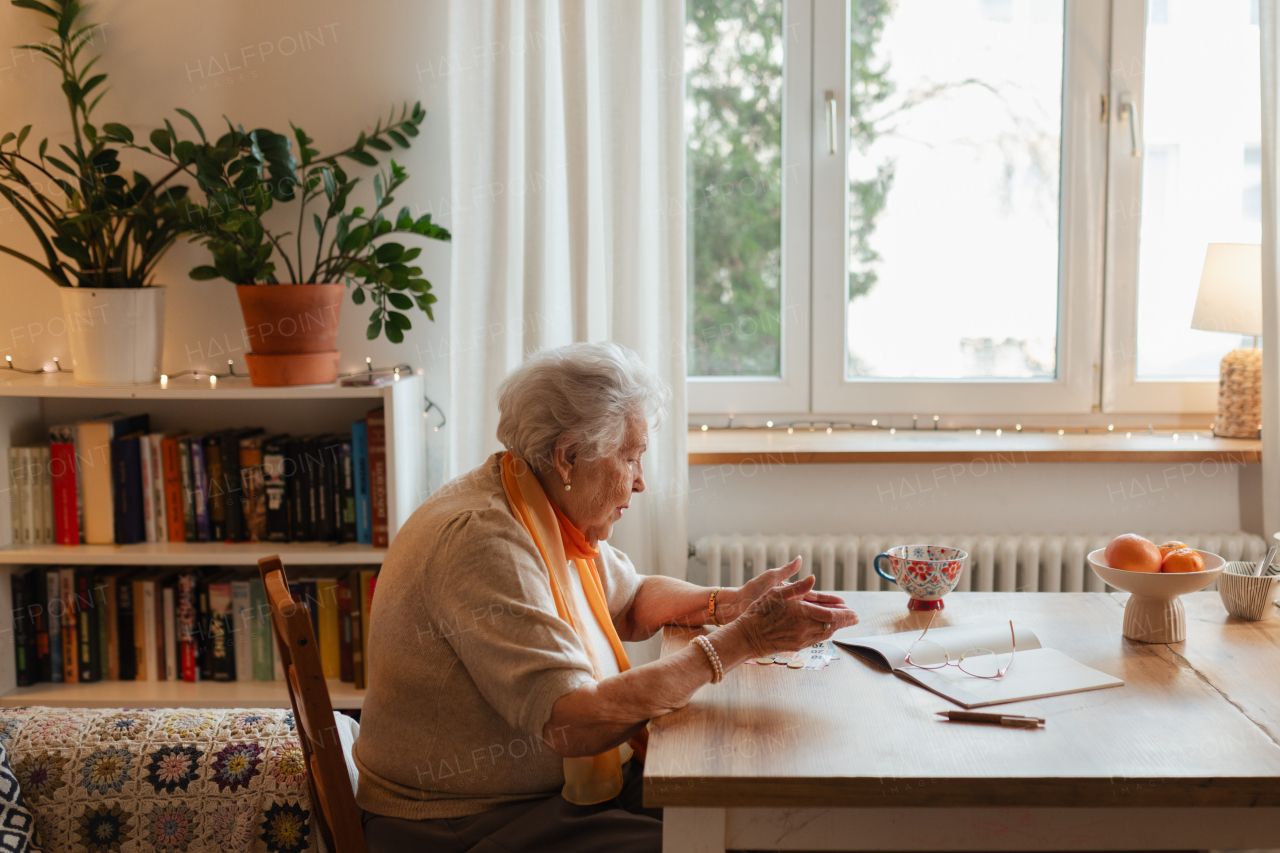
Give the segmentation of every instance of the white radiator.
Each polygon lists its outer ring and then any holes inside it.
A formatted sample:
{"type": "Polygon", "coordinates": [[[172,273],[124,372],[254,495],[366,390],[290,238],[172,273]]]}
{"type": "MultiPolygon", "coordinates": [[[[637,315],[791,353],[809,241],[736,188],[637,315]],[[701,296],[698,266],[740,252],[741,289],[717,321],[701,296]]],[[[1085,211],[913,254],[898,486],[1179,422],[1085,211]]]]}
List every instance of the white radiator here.
{"type": "MultiPolygon", "coordinates": [[[[828,590],[876,590],[897,588],[877,576],[872,565],[876,555],[896,545],[926,543],[961,548],[970,555],[956,589],[962,591],[1105,591],[1105,584],[1088,568],[1087,553],[1106,546],[1112,535],[967,535],[945,534],[899,535],[732,535],[705,536],[695,541],[696,556],[708,567],[707,584],[737,586],[768,568],[784,565],[798,555],[805,559],[798,579],[814,573],[818,576],[817,588],[828,590]]],[[[1147,536],[1158,544],[1173,540],[1183,541],[1192,547],[1218,554],[1226,560],[1260,560],[1266,549],[1264,540],[1253,534],[1239,532],[1211,534],[1156,534],[1147,536]]]]}

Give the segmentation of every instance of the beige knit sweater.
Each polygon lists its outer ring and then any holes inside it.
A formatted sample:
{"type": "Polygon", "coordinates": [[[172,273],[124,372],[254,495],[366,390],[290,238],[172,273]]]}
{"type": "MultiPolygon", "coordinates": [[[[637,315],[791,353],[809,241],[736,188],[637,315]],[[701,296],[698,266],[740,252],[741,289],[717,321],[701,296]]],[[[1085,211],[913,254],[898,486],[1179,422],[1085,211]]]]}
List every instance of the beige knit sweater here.
{"type": "MultiPolygon", "coordinates": [[[[360,773],[358,799],[361,808],[380,815],[414,819],[466,816],[515,800],[555,795],[563,786],[562,760],[541,737],[555,700],[594,679],[586,653],[576,634],[557,614],[544,567],[532,540],[510,511],[500,481],[498,454],[480,467],[443,487],[416,511],[395,538],[378,577],[366,656],[368,686],[354,758],[360,773]]],[[[641,581],[627,557],[602,542],[597,565],[612,617],[616,618],[629,607],[641,581]]]]}

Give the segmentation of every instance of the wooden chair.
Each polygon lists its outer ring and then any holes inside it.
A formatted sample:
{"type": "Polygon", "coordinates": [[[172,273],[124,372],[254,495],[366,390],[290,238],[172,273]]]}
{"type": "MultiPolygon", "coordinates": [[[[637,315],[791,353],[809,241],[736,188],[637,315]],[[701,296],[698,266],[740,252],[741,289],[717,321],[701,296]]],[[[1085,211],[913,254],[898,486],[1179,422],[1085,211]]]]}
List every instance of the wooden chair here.
{"type": "Polygon", "coordinates": [[[330,853],[367,853],[360,816],[334,720],[334,715],[310,618],[305,608],[292,600],[284,568],[278,555],[257,561],[271,612],[272,622],[301,744],[308,770],[307,778],[312,800],[312,817],[330,853]]]}

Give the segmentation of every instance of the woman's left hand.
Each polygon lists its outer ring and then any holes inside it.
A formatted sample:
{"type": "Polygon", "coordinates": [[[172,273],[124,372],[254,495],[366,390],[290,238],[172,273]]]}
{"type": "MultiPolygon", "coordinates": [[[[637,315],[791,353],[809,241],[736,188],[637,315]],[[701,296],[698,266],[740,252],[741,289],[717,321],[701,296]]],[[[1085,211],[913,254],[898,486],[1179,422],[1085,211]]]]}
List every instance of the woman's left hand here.
{"type": "MultiPolygon", "coordinates": [[[[746,612],[757,599],[779,586],[799,571],[802,565],[802,558],[798,556],[786,566],[765,571],[738,589],[725,588],[717,596],[717,619],[722,624],[726,624],[746,612]]],[[[803,596],[804,600],[834,609],[849,609],[841,597],[821,592],[810,591],[803,596]]]]}

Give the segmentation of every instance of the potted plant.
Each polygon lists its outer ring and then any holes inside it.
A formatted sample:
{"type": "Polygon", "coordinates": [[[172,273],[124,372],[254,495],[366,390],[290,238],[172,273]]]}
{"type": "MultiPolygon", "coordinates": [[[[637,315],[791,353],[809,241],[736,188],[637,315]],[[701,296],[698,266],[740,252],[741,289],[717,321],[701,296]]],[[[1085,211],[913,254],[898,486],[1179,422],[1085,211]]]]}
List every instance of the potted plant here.
{"type": "Polygon", "coordinates": [[[395,233],[449,241],[451,235],[426,214],[415,219],[407,206],[391,217],[394,192],[409,178],[406,170],[391,158],[388,171],[379,170],[372,179],[374,206],[347,208],[349,196],[361,179],[348,176],[337,160],[342,157],[371,168],[380,165],[371,151],[391,152],[393,144],[407,149],[426,115],[419,103],[390,116],[343,151],[321,157],[304,131],[290,124],[298,146],[295,156],[291,138],[264,128],[248,132],[228,124],[228,132],[211,145],[199,124],[192,119],[200,142],[179,140],[170,125],[152,133],[150,150],[191,174],[206,197],[206,205],[192,224],[193,238],[209,250],[213,261],[190,271],[197,281],[222,277],[236,285],[251,351],[245,357],[253,384],[267,386],[333,383],[338,374],[337,327],[343,291],[350,287],[353,303],[373,305],[366,336],[399,343],[413,323],[404,312],[416,306],[433,320],[432,304],[438,301],[419,267],[410,265],[422,250],[384,239],[395,233]],[[263,218],[279,204],[297,204],[296,230],[277,232],[263,218]],[[310,224],[317,234],[314,253],[304,251],[303,230],[310,224]],[[307,215],[307,207],[318,202],[323,211],[307,215]]]}
{"type": "Polygon", "coordinates": [[[157,263],[188,225],[187,188],[168,184],[181,171],[175,168],[154,183],[136,171],[130,177],[122,174],[117,149],[111,145],[123,126],[106,123],[99,130],[91,115],[105,91],[106,74],[90,74],[98,56],[84,61],[95,24],[82,24],[83,7],[75,0],[13,0],[13,5],[51,17],[52,40],[22,47],[42,54],[61,72],[61,85],[71,121],[72,145],[61,144],[51,151],[48,138],[35,145],[28,143],[31,125],[0,136],[0,195],[24,219],[41,248],[36,257],[0,242],[0,251],[32,266],[58,285],[67,322],[75,381],[87,384],[129,384],[155,381],[159,378],[163,343],[165,289],[152,281],[157,263]]]}

